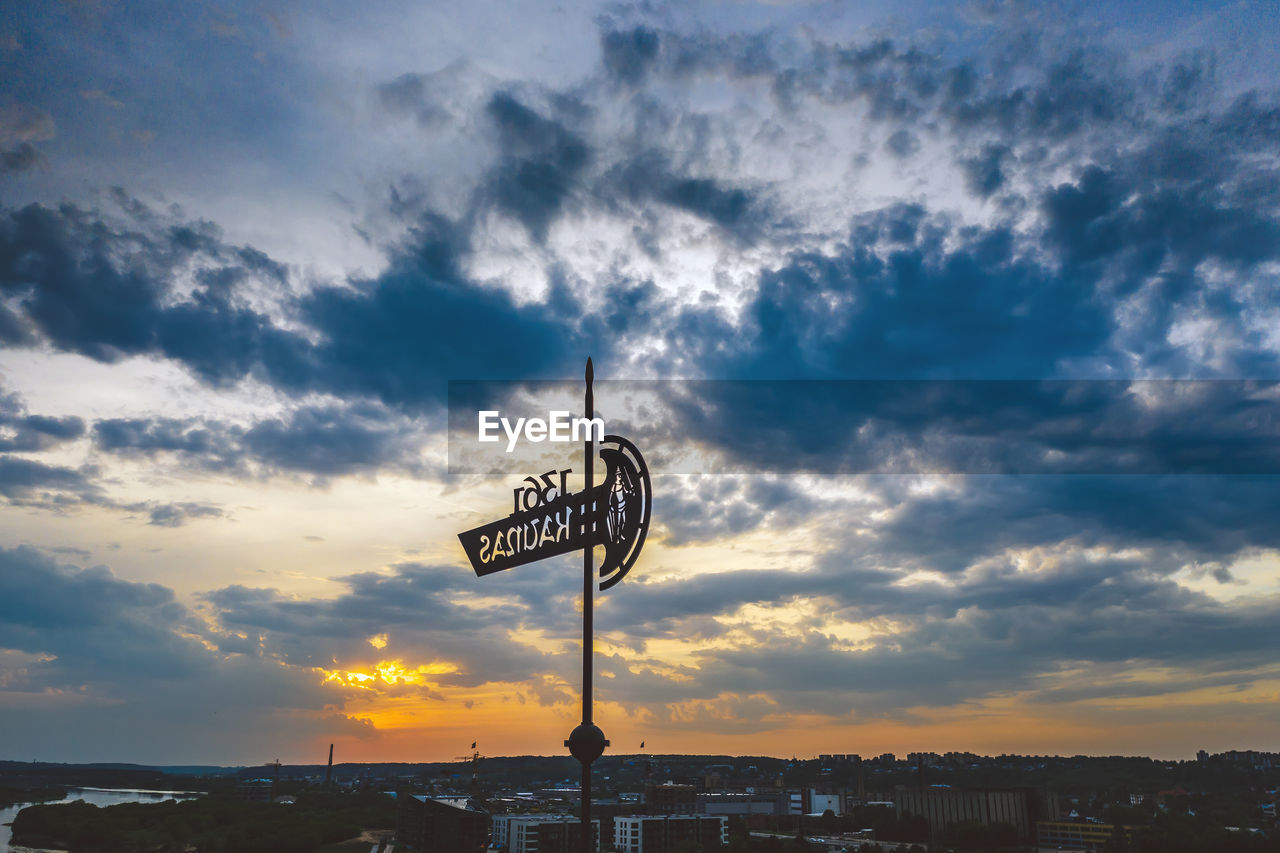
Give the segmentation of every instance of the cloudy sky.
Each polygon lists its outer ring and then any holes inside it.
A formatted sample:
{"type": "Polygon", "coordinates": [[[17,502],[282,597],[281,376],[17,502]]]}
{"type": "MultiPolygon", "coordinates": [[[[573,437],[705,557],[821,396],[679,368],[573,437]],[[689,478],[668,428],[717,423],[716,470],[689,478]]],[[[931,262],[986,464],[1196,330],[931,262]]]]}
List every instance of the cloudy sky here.
{"type": "MultiPolygon", "coordinates": [[[[618,751],[796,754],[930,750],[1191,756],[1196,749],[1280,748],[1280,524],[1280,101],[1275,76],[1280,17],[1269,2],[1091,4],[751,2],[535,3],[47,2],[6,5],[0,25],[0,758],[236,764],[323,760],[332,741],[339,760],[452,760],[477,739],[484,754],[555,753],[578,717],[577,561],[567,558],[476,579],[454,535],[506,513],[523,469],[497,476],[449,463],[449,380],[574,380],[594,356],[599,407],[637,439],[654,469],[654,527],[639,565],[597,603],[597,718],[618,751]]],[[[517,384],[492,387],[510,407],[533,400],[517,384]]]]}

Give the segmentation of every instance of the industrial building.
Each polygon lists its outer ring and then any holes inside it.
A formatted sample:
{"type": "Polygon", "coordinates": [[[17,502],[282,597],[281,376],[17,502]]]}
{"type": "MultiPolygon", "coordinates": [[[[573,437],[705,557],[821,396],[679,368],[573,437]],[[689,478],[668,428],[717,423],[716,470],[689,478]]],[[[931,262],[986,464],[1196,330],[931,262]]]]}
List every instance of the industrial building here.
{"type": "Polygon", "coordinates": [[[949,825],[967,822],[988,826],[1001,823],[1013,826],[1020,840],[1029,841],[1034,837],[1037,822],[1059,820],[1060,814],[1056,796],[1035,788],[998,788],[964,789],[945,787],[915,788],[899,786],[894,795],[895,810],[899,817],[907,813],[925,818],[930,825],[931,840],[936,843],[949,825]]]}

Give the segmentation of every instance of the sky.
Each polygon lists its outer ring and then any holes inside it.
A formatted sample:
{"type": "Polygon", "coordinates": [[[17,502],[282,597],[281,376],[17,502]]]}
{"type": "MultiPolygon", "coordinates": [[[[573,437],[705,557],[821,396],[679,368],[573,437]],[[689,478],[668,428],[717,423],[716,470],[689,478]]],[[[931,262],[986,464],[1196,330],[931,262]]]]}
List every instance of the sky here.
{"type": "Polygon", "coordinates": [[[228,764],[339,761],[446,761],[468,754],[556,754],[579,717],[580,564],[573,555],[476,578],[455,534],[503,516],[534,461],[580,472],[580,451],[547,445],[538,459],[463,455],[450,421],[470,422],[448,383],[474,380],[512,416],[539,415],[551,398],[577,400],[585,357],[594,358],[599,412],[643,451],[653,474],[653,526],[636,567],[596,601],[596,718],[616,752],[800,755],[964,750],[982,753],[1194,755],[1196,749],[1280,749],[1280,524],[1280,97],[1275,76],[1280,15],[1269,2],[1133,3],[918,2],[346,3],[261,0],[194,4],[53,0],[5,6],[0,26],[0,758],[21,760],[228,764]]]}

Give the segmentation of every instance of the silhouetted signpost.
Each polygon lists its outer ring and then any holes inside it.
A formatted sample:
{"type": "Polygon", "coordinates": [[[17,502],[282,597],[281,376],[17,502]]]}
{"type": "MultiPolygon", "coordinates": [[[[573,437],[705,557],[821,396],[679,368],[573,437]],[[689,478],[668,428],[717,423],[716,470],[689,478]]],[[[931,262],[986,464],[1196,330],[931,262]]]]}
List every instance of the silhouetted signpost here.
{"type": "MultiPolygon", "coordinates": [[[[457,535],[478,577],[582,549],[584,556],[583,601],[582,720],[564,743],[582,766],[581,781],[582,853],[593,851],[591,816],[591,765],[610,743],[593,720],[592,697],[594,546],[603,546],[605,554],[600,570],[602,592],[619,582],[635,563],[648,532],[651,507],[650,474],[638,449],[629,441],[617,435],[603,435],[599,455],[607,469],[600,485],[594,485],[595,437],[589,428],[584,443],[584,489],[576,493],[567,493],[569,468],[524,479],[530,485],[514,489],[512,513],[506,517],[457,535]]],[[[594,419],[593,366],[588,357],[585,375],[585,419],[594,419]]]]}

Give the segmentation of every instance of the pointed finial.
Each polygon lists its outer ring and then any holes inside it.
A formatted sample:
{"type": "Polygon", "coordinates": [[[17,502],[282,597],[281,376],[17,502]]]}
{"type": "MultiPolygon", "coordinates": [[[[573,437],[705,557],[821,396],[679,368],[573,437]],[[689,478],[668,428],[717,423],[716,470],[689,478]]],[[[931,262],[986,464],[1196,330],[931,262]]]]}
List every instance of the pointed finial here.
{"type": "Polygon", "coordinates": [[[589,355],[586,362],[585,379],[588,384],[593,383],[593,365],[591,357],[589,355]]]}

